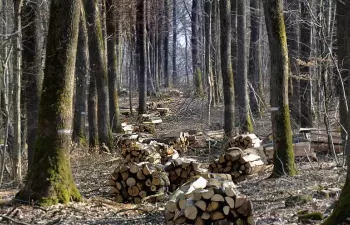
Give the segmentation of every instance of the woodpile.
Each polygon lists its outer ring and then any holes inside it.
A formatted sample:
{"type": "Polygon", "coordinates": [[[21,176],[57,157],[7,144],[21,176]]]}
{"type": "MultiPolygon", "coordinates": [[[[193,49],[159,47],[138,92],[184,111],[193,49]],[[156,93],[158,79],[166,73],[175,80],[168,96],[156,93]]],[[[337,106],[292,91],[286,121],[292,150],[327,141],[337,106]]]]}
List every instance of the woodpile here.
{"type": "Polygon", "coordinates": [[[119,148],[123,151],[129,148],[137,143],[138,135],[136,134],[123,134],[125,135],[114,134],[113,137],[114,148],[119,148]]]}
{"type": "Polygon", "coordinates": [[[137,142],[133,144],[128,148],[122,149],[122,150],[121,154],[125,161],[126,162],[137,162],[135,163],[146,162],[154,163],[156,164],[161,163],[161,157],[156,148],[152,145],[144,144],[137,142]]]}
{"type": "Polygon", "coordinates": [[[212,163],[209,166],[209,172],[216,173],[221,173],[230,174],[233,180],[237,182],[245,180],[247,176],[252,174],[257,173],[263,170],[265,166],[266,159],[261,157],[261,155],[258,150],[251,148],[252,149],[241,150],[237,148],[233,148],[226,150],[225,154],[222,155],[212,163]]]}
{"type": "Polygon", "coordinates": [[[140,124],[134,127],[133,132],[136,133],[144,133],[155,134],[156,132],[155,128],[155,124],[151,123],[140,123],[140,124]]]}
{"type": "Polygon", "coordinates": [[[236,224],[244,224],[251,225],[255,224],[253,216],[253,206],[251,201],[244,195],[240,195],[232,181],[212,179],[205,179],[202,177],[199,178],[176,190],[170,198],[165,207],[165,217],[168,225],[177,224],[194,224],[199,225],[210,224],[222,220],[226,220],[236,224]]]}
{"type": "Polygon", "coordinates": [[[160,116],[168,116],[170,111],[170,109],[168,108],[156,108],[156,109],[160,116]]]}
{"type": "Polygon", "coordinates": [[[162,164],[166,164],[169,161],[175,160],[175,159],[179,158],[179,154],[178,153],[173,147],[163,143],[159,143],[154,141],[149,144],[153,145],[156,148],[159,153],[161,157],[161,162],[162,164]]]}
{"type": "Polygon", "coordinates": [[[180,186],[186,183],[191,177],[202,174],[201,173],[199,169],[199,163],[192,159],[181,158],[177,158],[177,159],[167,162],[164,167],[164,170],[169,173],[170,188],[170,192],[175,190],[180,186]]]}
{"type": "Polygon", "coordinates": [[[233,138],[233,139],[228,142],[228,148],[237,147],[243,149],[258,147],[260,147],[262,141],[254,134],[243,134],[233,138]]]}
{"type": "Polygon", "coordinates": [[[164,143],[165,143],[171,146],[181,154],[187,151],[187,149],[189,145],[188,136],[189,136],[188,132],[176,132],[172,133],[169,133],[162,136],[161,135],[161,139],[163,139],[164,143]]]}
{"type": "Polygon", "coordinates": [[[138,204],[142,203],[142,201],[145,201],[153,203],[158,200],[162,199],[166,190],[166,187],[170,184],[168,178],[167,174],[163,170],[163,166],[149,163],[141,163],[139,164],[133,163],[129,164],[122,164],[117,167],[112,174],[108,181],[108,185],[111,186],[109,193],[115,196],[115,200],[119,203],[123,203],[128,202],[138,204]]]}

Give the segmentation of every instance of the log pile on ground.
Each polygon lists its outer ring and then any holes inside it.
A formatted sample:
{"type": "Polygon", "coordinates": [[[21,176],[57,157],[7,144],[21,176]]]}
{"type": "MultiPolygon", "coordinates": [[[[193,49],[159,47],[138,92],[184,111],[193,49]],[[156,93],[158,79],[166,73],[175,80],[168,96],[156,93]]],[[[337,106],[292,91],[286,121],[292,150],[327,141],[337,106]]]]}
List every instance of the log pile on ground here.
{"type": "Polygon", "coordinates": [[[177,224],[194,224],[199,225],[210,224],[222,220],[226,220],[235,224],[244,224],[251,225],[255,224],[253,216],[253,206],[251,201],[244,195],[240,195],[232,181],[212,179],[205,179],[202,177],[199,178],[176,190],[170,198],[165,207],[165,216],[168,225],[177,224]]]}
{"type": "Polygon", "coordinates": [[[159,143],[154,141],[150,143],[150,144],[154,146],[159,153],[161,157],[161,162],[162,164],[166,164],[169,161],[175,160],[175,159],[179,158],[179,154],[178,153],[173,147],[163,143],[159,143]]]}
{"type": "Polygon", "coordinates": [[[139,143],[140,142],[137,142],[132,144],[129,148],[122,149],[121,155],[125,160],[127,162],[135,162],[137,163],[144,162],[157,163],[155,164],[161,163],[161,157],[156,148],[152,145],[139,143]]]}
{"type": "Polygon", "coordinates": [[[125,135],[114,134],[113,141],[115,144],[114,148],[119,148],[123,151],[129,148],[133,145],[137,143],[138,135],[136,134],[123,134],[125,135]]]}
{"type": "Polygon", "coordinates": [[[156,132],[155,128],[155,124],[151,123],[141,123],[136,126],[134,126],[133,132],[136,133],[144,133],[155,134],[156,132]]]}
{"type": "Polygon", "coordinates": [[[189,136],[188,132],[176,132],[172,133],[169,133],[162,136],[161,135],[161,139],[163,139],[164,143],[165,143],[171,146],[181,154],[187,151],[187,149],[189,145],[188,136],[189,136]]]}
{"type": "Polygon", "coordinates": [[[175,190],[180,186],[186,183],[191,177],[202,174],[201,173],[199,169],[199,163],[196,161],[192,159],[184,158],[177,158],[177,159],[170,161],[167,162],[164,167],[164,170],[169,173],[170,188],[170,192],[175,190]]]}
{"type": "Polygon", "coordinates": [[[233,148],[226,150],[225,154],[222,155],[212,163],[209,166],[209,172],[216,173],[222,173],[231,174],[233,180],[237,182],[245,180],[247,176],[262,171],[265,167],[266,159],[261,157],[261,155],[257,149],[250,148],[252,149],[241,150],[237,148],[233,148]]]}
{"type": "Polygon", "coordinates": [[[262,141],[254,134],[243,134],[235,137],[231,140],[230,140],[228,144],[228,148],[237,147],[243,149],[258,147],[260,147],[262,141]]]}
{"type": "Polygon", "coordinates": [[[149,124],[149,123],[153,124],[157,124],[162,123],[162,119],[158,116],[153,114],[142,114],[140,117],[140,122],[144,124],[149,124]]]}
{"type": "Polygon", "coordinates": [[[166,190],[166,187],[170,184],[168,178],[167,173],[164,172],[162,165],[158,165],[149,163],[141,163],[139,164],[133,163],[129,164],[122,164],[117,167],[112,174],[112,175],[108,182],[108,185],[111,186],[110,192],[115,198],[118,203],[123,203],[128,202],[132,203],[139,204],[143,201],[151,202],[152,203],[163,198],[166,190]]]}

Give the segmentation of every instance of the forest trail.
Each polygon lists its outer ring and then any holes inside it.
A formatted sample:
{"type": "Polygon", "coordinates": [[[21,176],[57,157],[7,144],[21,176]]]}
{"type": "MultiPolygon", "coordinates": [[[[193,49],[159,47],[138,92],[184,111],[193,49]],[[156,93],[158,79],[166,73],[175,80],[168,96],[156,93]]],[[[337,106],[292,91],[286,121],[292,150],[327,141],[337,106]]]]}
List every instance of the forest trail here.
{"type": "MultiPolygon", "coordinates": [[[[77,186],[84,198],[83,202],[52,206],[47,208],[43,208],[35,205],[25,205],[12,199],[17,190],[7,183],[9,178],[5,173],[5,182],[0,189],[0,224],[141,224],[165,224],[164,211],[165,202],[159,202],[155,204],[146,203],[141,205],[116,203],[110,195],[107,181],[117,164],[121,159],[119,154],[95,153],[90,153],[86,150],[77,148],[72,151],[71,166],[77,186]]],[[[298,175],[294,177],[285,177],[278,179],[267,179],[271,172],[271,168],[242,182],[238,183],[237,188],[241,193],[247,195],[253,203],[254,216],[257,225],[302,224],[298,219],[298,212],[307,211],[313,212],[318,211],[329,215],[331,206],[336,199],[345,180],[346,170],[337,166],[332,158],[325,156],[318,156],[319,162],[311,162],[307,160],[297,160],[298,175]]],[[[194,129],[202,131],[207,128],[204,113],[206,108],[205,101],[180,95],[170,95],[150,100],[170,109],[170,114],[162,118],[163,122],[156,126],[156,134],[159,135],[186,129],[194,129]]],[[[191,157],[202,163],[207,164],[211,162],[223,152],[220,148],[213,146],[210,150],[206,148],[191,148],[185,153],[185,157],[191,157]]],[[[268,136],[270,129],[269,119],[263,118],[254,121],[256,133],[261,137],[268,136]]],[[[220,129],[223,122],[223,106],[214,108],[211,115],[213,128],[220,129]]],[[[121,108],[128,107],[127,100],[121,97],[121,108]]],[[[137,117],[123,117],[124,121],[133,122],[137,117]]],[[[316,225],[322,221],[305,221],[316,225]]]]}

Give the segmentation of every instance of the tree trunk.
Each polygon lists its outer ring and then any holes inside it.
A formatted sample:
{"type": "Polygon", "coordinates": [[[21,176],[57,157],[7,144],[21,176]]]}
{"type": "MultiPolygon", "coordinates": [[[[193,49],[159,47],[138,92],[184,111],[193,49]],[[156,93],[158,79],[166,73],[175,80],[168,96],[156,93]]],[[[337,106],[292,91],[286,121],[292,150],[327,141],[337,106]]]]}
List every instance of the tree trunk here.
{"type": "Polygon", "coordinates": [[[37,201],[42,205],[46,206],[59,203],[67,203],[71,201],[77,201],[81,200],[81,196],[74,182],[70,166],[69,151],[71,140],[72,118],[72,105],[74,82],[74,74],[78,35],[81,2],[70,0],[65,1],[53,0],[51,3],[49,29],[47,45],[47,56],[45,66],[43,86],[43,90],[41,98],[38,125],[39,123],[34,159],[35,163],[29,172],[25,187],[15,197],[27,202],[37,201]]]}
{"type": "Polygon", "coordinates": [[[198,30],[198,19],[199,5],[198,0],[193,0],[192,3],[191,22],[192,34],[191,38],[192,50],[192,57],[193,73],[193,77],[195,88],[195,94],[199,96],[203,96],[202,76],[202,72],[200,68],[199,58],[198,47],[199,49],[198,37],[199,39],[198,30]]]}
{"type": "MultiPolygon", "coordinates": [[[[350,214],[350,167],[349,165],[350,161],[350,154],[347,154],[346,158],[348,166],[347,169],[347,174],[345,184],[339,197],[338,202],[331,216],[327,218],[327,219],[322,225],[342,224],[347,221],[350,214]]],[[[339,34],[343,31],[344,37],[339,41],[343,41],[342,46],[345,47],[346,51],[344,51],[340,57],[350,55],[350,35],[349,31],[350,19],[350,13],[349,15],[350,6],[349,2],[344,2],[338,5],[338,7],[341,7],[345,10],[342,12],[348,12],[344,14],[338,14],[338,16],[343,16],[343,23],[339,23],[339,17],[338,18],[338,30],[340,27],[341,31],[337,34],[339,34]]],[[[348,62],[346,62],[347,76],[349,76],[350,70],[349,72],[350,67],[348,62]]],[[[347,152],[350,152],[350,145],[347,143],[347,152]]],[[[350,128],[349,122],[347,122],[347,129],[350,128]]],[[[347,97],[348,104],[350,104],[350,100],[348,96],[347,97]]],[[[348,94],[350,87],[348,84],[347,88],[348,94]]],[[[350,113],[348,113],[348,118],[350,115],[350,113]]]]}
{"type": "Polygon", "coordinates": [[[231,10],[230,4],[230,0],[221,0],[219,4],[220,4],[220,27],[222,32],[220,34],[221,65],[223,85],[224,101],[224,131],[227,138],[233,137],[235,134],[234,111],[234,93],[233,74],[231,64],[231,27],[230,8],[231,10]]]}
{"type": "Polygon", "coordinates": [[[96,82],[98,101],[97,100],[98,133],[99,144],[101,145],[104,143],[108,146],[110,146],[110,126],[109,107],[108,84],[106,61],[105,49],[102,31],[100,18],[99,17],[100,13],[98,11],[98,0],[84,0],[84,6],[86,14],[87,19],[86,19],[88,31],[89,43],[90,72],[92,76],[96,82]]]}
{"type": "Polygon", "coordinates": [[[97,147],[98,145],[98,134],[97,115],[97,91],[95,78],[90,74],[89,90],[88,97],[88,114],[89,134],[89,148],[93,149],[97,147]]]}
{"type": "Polygon", "coordinates": [[[250,0],[251,16],[251,39],[250,43],[249,64],[249,79],[251,83],[251,89],[249,93],[250,95],[250,104],[251,110],[254,115],[260,115],[260,107],[263,91],[261,88],[262,78],[262,70],[261,57],[262,59],[260,40],[260,2],[257,0],[250,0]]]}
{"type": "Polygon", "coordinates": [[[246,0],[238,0],[237,3],[237,35],[238,39],[237,68],[236,80],[237,84],[237,90],[235,90],[237,98],[237,103],[238,113],[240,125],[240,132],[243,133],[249,132],[253,132],[253,128],[249,112],[249,100],[248,89],[247,66],[247,50],[246,43],[247,45],[246,39],[247,37],[246,32],[247,28],[246,19],[246,0]]]}
{"type": "Polygon", "coordinates": [[[211,38],[211,16],[212,2],[208,1],[207,0],[204,4],[205,20],[205,74],[206,78],[208,81],[208,102],[207,104],[208,116],[207,120],[209,127],[211,123],[211,113],[210,115],[212,101],[213,99],[213,77],[211,59],[211,47],[212,43],[211,38]]]}
{"type": "Polygon", "coordinates": [[[13,40],[15,48],[14,52],[13,63],[14,66],[13,71],[13,100],[14,108],[13,106],[14,116],[14,146],[12,159],[13,161],[13,168],[12,174],[16,184],[20,184],[22,180],[21,169],[21,108],[21,69],[22,63],[21,48],[22,39],[21,28],[22,30],[21,24],[21,20],[22,0],[14,0],[14,29],[16,33],[13,40]]]}
{"type": "MultiPolygon", "coordinates": [[[[348,73],[347,69],[349,64],[346,47],[345,45],[346,41],[346,34],[345,32],[347,28],[346,25],[346,17],[347,13],[346,8],[348,4],[347,2],[337,1],[337,7],[336,5],[337,12],[336,16],[337,24],[337,43],[338,49],[337,53],[338,57],[338,66],[341,72],[341,76],[344,83],[345,95],[348,96],[347,88],[348,84],[347,77],[348,79],[348,73]]],[[[339,113],[340,123],[342,127],[341,132],[342,138],[345,142],[346,139],[348,126],[347,128],[348,121],[347,116],[346,100],[342,91],[340,80],[338,77],[338,87],[339,93],[337,93],[339,96],[339,113]]]]}
{"type": "Polygon", "coordinates": [[[106,18],[107,22],[107,34],[108,38],[107,43],[108,77],[109,102],[109,107],[110,111],[109,113],[110,117],[110,121],[111,127],[113,132],[120,132],[122,131],[120,119],[119,106],[118,88],[117,84],[118,76],[118,64],[119,58],[117,42],[118,35],[117,33],[116,22],[119,18],[116,18],[116,0],[106,0],[107,12],[106,18]]]}
{"type": "Polygon", "coordinates": [[[89,75],[89,63],[88,40],[86,22],[85,18],[85,14],[83,11],[80,16],[79,28],[78,43],[77,51],[76,68],[76,88],[74,113],[73,126],[73,140],[78,143],[82,145],[87,144],[86,139],[85,124],[87,107],[86,103],[87,93],[87,79],[89,75]]]}
{"type": "Polygon", "coordinates": [[[311,13],[309,9],[308,5],[311,6],[313,0],[308,0],[306,1],[301,1],[301,19],[302,21],[300,31],[300,60],[301,58],[300,73],[302,77],[300,81],[300,95],[301,109],[302,107],[301,114],[300,122],[301,127],[313,127],[313,122],[311,94],[311,71],[310,67],[311,45],[311,26],[309,21],[311,21],[311,13]]]}
{"type": "Polygon", "coordinates": [[[219,39],[220,39],[219,35],[221,35],[217,31],[220,24],[218,12],[218,1],[214,1],[210,4],[212,4],[212,10],[211,17],[212,15],[211,22],[211,52],[210,50],[211,57],[211,61],[213,66],[212,70],[213,80],[213,106],[216,106],[219,102],[220,95],[219,92],[219,86],[218,82],[219,72],[219,65],[218,61],[219,61],[218,57],[220,52],[219,48],[220,48],[218,43],[220,43],[219,39]]]}
{"type": "Polygon", "coordinates": [[[172,20],[173,32],[173,49],[172,62],[173,70],[172,75],[173,81],[173,85],[176,86],[178,85],[177,65],[177,55],[176,57],[177,51],[177,20],[176,5],[176,0],[172,0],[173,4],[173,16],[172,20]]]}
{"type": "Polygon", "coordinates": [[[136,65],[138,65],[138,69],[139,87],[139,114],[143,114],[146,113],[146,106],[147,88],[147,84],[146,77],[147,79],[146,62],[145,58],[146,56],[146,43],[145,16],[145,0],[137,0],[136,24],[136,54],[138,58],[136,65]]]}
{"type": "Polygon", "coordinates": [[[300,4],[298,0],[290,0],[286,2],[289,4],[288,13],[286,17],[286,21],[290,21],[286,24],[287,30],[287,36],[288,48],[290,63],[291,71],[291,75],[289,79],[289,102],[291,113],[292,127],[296,129],[300,128],[300,116],[301,112],[300,91],[299,68],[298,59],[299,61],[299,23],[297,22],[299,18],[300,4]]]}
{"type": "Polygon", "coordinates": [[[288,87],[289,67],[287,43],[286,35],[283,12],[283,0],[266,0],[264,3],[264,10],[269,43],[271,55],[270,99],[271,111],[272,127],[274,143],[274,167],[272,176],[277,177],[285,175],[293,176],[297,172],[295,167],[293,146],[292,141],[292,136],[288,100],[288,87]]]}
{"type": "Polygon", "coordinates": [[[169,42],[170,24],[170,17],[169,2],[168,0],[164,0],[164,20],[165,24],[164,37],[164,77],[165,87],[169,87],[170,86],[169,69],[169,42]]]}

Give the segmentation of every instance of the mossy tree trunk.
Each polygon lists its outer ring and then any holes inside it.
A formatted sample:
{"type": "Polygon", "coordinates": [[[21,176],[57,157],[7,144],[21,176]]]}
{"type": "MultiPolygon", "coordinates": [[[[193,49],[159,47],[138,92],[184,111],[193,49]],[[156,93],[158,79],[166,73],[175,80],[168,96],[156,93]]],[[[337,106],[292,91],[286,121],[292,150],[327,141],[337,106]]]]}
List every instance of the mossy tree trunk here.
{"type": "Polygon", "coordinates": [[[201,96],[203,95],[203,91],[202,72],[200,66],[199,59],[199,55],[198,51],[199,45],[198,37],[199,39],[198,30],[198,22],[199,4],[198,0],[194,0],[192,1],[191,22],[191,31],[192,29],[191,41],[192,47],[191,45],[192,55],[193,76],[193,78],[195,87],[195,91],[196,95],[201,96]]]}
{"type": "Polygon", "coordinates": [[[247,70],[248,63],[247,62],[247,40],[246,42],[247,37],[246,32],[247,28],[246,13],[247,13],[246,6],[246,0],[238,0],[237,3],[237,35],[238,39],[237,68],[237,72],[236,76],[237,88],[235,91],[237,98],[237,105],[240,127],[240,132],[243,133],[249,132],[253,132],[253,128],[250,116],[249,109],[248,81],[247,70]]]}
{"type": "Polygon", "coordinates": [[[270,98],[272,127],[274,143],[274,167],[272,176],[277,177],[285,175],[293,176],[297,173],[294,158],[294,154],[292,140],[292,136],[288,100],[288,89],[289,65],[287,43],[286,35],[283,12],[283,0],[266,0],[264,3],[264,10],[269,43],[271,59],[270,98]]]}
{"type": "Polygon", "coordinates": [[[37,202],[42,205],[49,205],[81,200],[81,196],[74,182],[71,170],[70,163],[69,150],[71,141],[72,117],[72,106],[74,82],[74,75],[77,46],[79,22],[81,2],[74,0],[61,1],[59,0],[53,0],[51,3],[49,28],[47,46],[46,60],[44,73],[43,90],[41,97],[39,112],[38,127],[34,159],[34,163],[29,173],[25,186],[15,197],[21,200],[37,202]]]}
{"type": "Polygon", "coordinates": [[[224,127],[225,137],[229,138],[235,135],[234,110],[235,103],[234,102],[234,93],[233,74],[231,64],[231,27],[230,8],[231,10],[230,4],[230,0],[221,0],[219,4],[220,4],[220,27],[222,32],[220,34],[221,66],[223,84],[224,104],[224,127]]]}
{"type": "Polygon", "coordinates": [[[109,100],[110,118],[110,122],[112,129],[112,131],[117,132],[121,132],[122,130],[120,119],[119,106],[118,87],[117,83],[118,79],[118,64],[119,60],[118,56],[119,56],[118,52],[119,50],[117,44],[117,37],[118,39],[117,29],[116,25],[118,18],[116,18],[116,0],[106,0],[107,12],[106,18],[107,22],[107,37],[108,35],[107,44],[107,48],[108,80],[109,100]]]}
{"type": "Polygon", "coordinates": [[[137,68],[138,73],[139,89],[139,114],[143,114],[146,113],[146,109],[147,87],[147,82],[146,77],[147,79],[146,60],[146,44],[145,9],[145,0],[139,0],[137,1],[136,24],[136,49],[137,61],[136,65],[138,65],[138,70],[137,68]]]}
{"type": "Polygon", "coordinates": [[[252,85],[249,94],[250,105],[253,115],[260,115],[261,113],[260,109],[261,101],[263,93],[262,86],[262,70],[261,57],[262,59],[260,40],[260,15],[261,17],[260,8],[260,4],[259,0],[251,0],[250,3],[251,14],[250,17],[251,24],[250,28],[251,32],[250,48],[249,59],[249,68],[248,78],[252,85]]]}
{"type": "Polygon", "coordinates": [[[220,41],[220,34],[221,33],[217,32],[220,28],[220,23],[218,11],[218,1],[212,1],[211,4],[211,26],[210,24],[211,29],[210,34],[211,32],[211,37],[210,54],[212,65],[213,88],[213,99],[212,103],[214,107],[215,106],[220,103],[219,102],[220,95],[219,90],[219,88],[218,77],[222,76],[219,72],[220,70],[219,65],[220,49],[219,45],[220,41]]]}
{"type": "Polygon", "coordinates": [[[84,0],[84,5],[86,16],[87,28],[88,28],[90,68],[91,77],[95,79],[96,83],[98,100],[97,102],[98,106],[97,110],[98,126],[98,133],[99,145],[104,143],[108,146],[110,146],[110,126],[109,107],[108,84],[106,61],[105,47],[100,17],[100,13],[98,11],[98,0],[84,0]]]}
{"type": "Polygon", "coordinates": [[[287,11],[286,18],[286,22],[288,49],[290,62],[291,74],[289,80],[289,102],[291,114],[292,128],[298,129],[300,126],[301,107],[300,96],[300,89],[299,70],[299,66],[298,62],[299,58],[299,33],[300,35],[299,27],[299,23],[297,23],[300,15],[300,5],[299,0],[288,0],[287,3],[289,7],[287,11]]]}
{"type": "Polygon", "coordinates": [[[211,47],[212,43],[211,32],[211,21],[212,7],[212,3],[213,2],[209,1],[204,2],[204,3],[205,29],[205,75],[208,82],[207,89],[207,100],[208,98],[207,106],[207,122],[210,127],[211,123],[211,107],[213,100],[213,83],[214,81],[212,69],[212,64],[210,56],[211,56],[211,47]]]}
{"type": "Polygon", "coordinates": [[[300,123],[301,127],[312,127],[313,125],[312,105],[311,78],[311,71],[310,64],[311,58],[310,60],[311,52],[311,23],[310,25],[311,17],[311,13],[309,8],[312,4],[312,0],[301,1],[301,19],[302,21],[300,29],[300,57],[301,61],[300,68],[300,75],[303,77],[300,80],[300,90],[301,114],[300,123]]]}
{"type": "Polygon", "coordinates": [[[73,140],[78,143],[83,145],[87,144],[86,139],[85,124],[87,107],[86,103],[87,93],[87,79],[89,75],[89,60],[88,43],[87,30],[85,16],[85,12],[83,12],[82,7],[80,16],[79,29],[78,42],[76,64],[76,83],[75,105],[74,109],[73,130],[73,140]]]}

